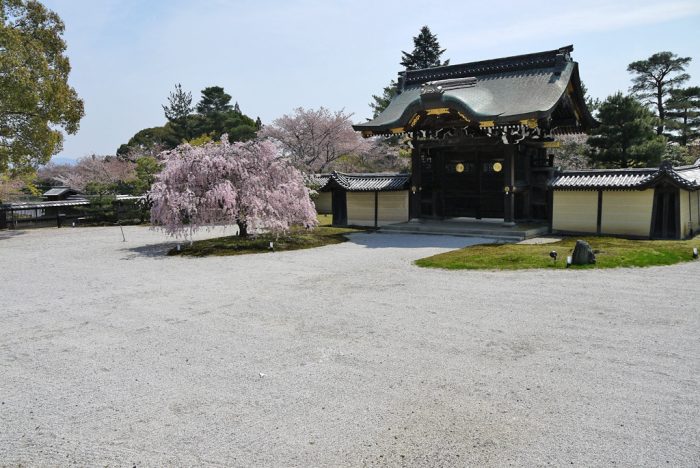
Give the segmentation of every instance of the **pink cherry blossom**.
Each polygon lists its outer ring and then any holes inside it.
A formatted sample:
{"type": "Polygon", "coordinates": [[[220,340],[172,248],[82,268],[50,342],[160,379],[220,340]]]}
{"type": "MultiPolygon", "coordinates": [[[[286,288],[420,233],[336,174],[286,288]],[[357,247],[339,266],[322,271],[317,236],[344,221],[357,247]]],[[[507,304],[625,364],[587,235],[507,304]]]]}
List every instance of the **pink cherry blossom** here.
{"type": "Polygon", "coordinates": [[[302,174],[285,159],[277,158],[275,146],[271,142],[259,141],[230,144],[225,134],[219,142],[196,147],[185,144],[161,154],[165,165],[148,194],[152,203],[151,220],[153,225],[174,236],[183,237],[203,227],[238,225],[253,232],[265,231],[276,233],[286,232],[293,225],[312,227],[317,223],[315,207],[304,184],[302,174]]]}

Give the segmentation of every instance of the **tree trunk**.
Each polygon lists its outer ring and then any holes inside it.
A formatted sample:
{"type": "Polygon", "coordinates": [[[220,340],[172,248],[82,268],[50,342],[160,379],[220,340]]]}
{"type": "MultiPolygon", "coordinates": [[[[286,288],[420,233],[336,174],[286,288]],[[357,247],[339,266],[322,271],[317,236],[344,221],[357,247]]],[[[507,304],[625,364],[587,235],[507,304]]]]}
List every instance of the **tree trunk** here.
{"type": "Polygon", "coordinates": [[[247,224],[245,221],[239,220],[238,219],[237,224],[239,228],[239,237],[247,237],[248,235],[247,224]]]}
{"type": "Polygon", "coordinates": [[[664,123],[665,113],[663,105],[663,93],[662,86],[659,82],[657,85],[657,103],[659,118],[660,120],[659,125],[657,128],[657,135],[662,135],[664,128],[664,123]]]}

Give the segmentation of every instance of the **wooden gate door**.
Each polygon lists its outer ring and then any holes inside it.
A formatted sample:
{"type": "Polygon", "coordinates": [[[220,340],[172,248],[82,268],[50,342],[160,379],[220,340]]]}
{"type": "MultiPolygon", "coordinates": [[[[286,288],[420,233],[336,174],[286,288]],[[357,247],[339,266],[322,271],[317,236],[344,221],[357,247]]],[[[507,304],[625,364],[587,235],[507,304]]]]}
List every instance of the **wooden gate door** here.
{"type": "Polygon", "coordinates": [[[347,225],[347,199],[345,191],[336,189],[332,191],[332,224],[342,226],[347,225]]]}
{"type": "Polygon", "coordinates": [[[652,237],[659,239],[678,239],[680,234],[680,206],[679,189],[672,186],[665,185],[655,188],[652,218],[652,237]]]}

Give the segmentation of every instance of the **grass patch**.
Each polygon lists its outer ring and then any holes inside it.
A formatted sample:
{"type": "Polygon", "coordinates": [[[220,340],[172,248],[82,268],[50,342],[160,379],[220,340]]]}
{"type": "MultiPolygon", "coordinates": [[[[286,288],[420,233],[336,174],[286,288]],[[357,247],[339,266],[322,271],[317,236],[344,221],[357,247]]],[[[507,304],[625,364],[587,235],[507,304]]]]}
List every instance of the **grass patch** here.
{"type": "Polygon", "coordinates": [[[305,249],[340,243],[347,241],[345,234],[364,231],[359,228],[331,227],[331,215],[318,215],[319,226],[310,230],[298,227],[293,228],[286,234],[277,236],[268,234],[243,238],[236,236],[230,236],[196,241],[191,245],[186,244],[181,246],[181,250],[171,249],[167,255],[183,255],[199,257],[210,256],[222,256],[271,252],[269,247],[270,242],[274,242],[274,251],[284,251],[305,249]]]}
{"type": "Polygon", "coordinates": [[[596,253],[596,264],[587,266],[573,266],[569,268],[599,268],[642,267],[673,264],[692,260],[692,249],[696,247],[700,248],[700,236],[684,241],[667,241],[633,240],[605,237],[567,238],[555,243],[535,245],[515,244],[497,244],[477,245],[420,259],[415,262],[418,266],[432,268],[455,269],[471,269],[512,270],[546,268],[566,268],[566,256],[571,254],[577,239],[586,239],[596,253]],[[558,259],[555,264],[549,256],[549,252],[553,250],[558,252],[558,259]]]}

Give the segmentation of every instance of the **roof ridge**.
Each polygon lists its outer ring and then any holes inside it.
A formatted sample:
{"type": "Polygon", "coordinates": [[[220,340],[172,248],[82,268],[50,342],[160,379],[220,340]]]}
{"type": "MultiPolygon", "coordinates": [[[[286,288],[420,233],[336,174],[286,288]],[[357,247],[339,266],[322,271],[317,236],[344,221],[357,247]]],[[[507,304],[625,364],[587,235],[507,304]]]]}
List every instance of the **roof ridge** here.
{"type": "Polygon", "coordinates": [[[404,176],[408,177],[411,175],[407,173],[394,172],[378,173],[348,173],[336,171],[335,173],[345,177],[361,177],[365,178],[370,177],[391,177],[404,176]]]}
{"type": "Polygon", "coordinates": [[[573,44],[561,48],[545,51],[504,57],[437,67],[414,70],[406,70],[399,73],[401,82],[404,86],[426,82],[442,77],[454,78],[465,77],[470,77],[490,74],[496,72],[502,73],[508,71],[512,71],[542,67],[552,67],[560,63],[563,64],[568,61],[572,61],[570,55],[573,50],[573,44]]]}
{"type": "Polygon", "coordinates": [[[594,174],[617,173],[625,173],[644,172],[653,173],[659,171],[659,168],[593,168],[589,169],[565,170],[560,172],[560,175],[569,175],[594,174]]]}

